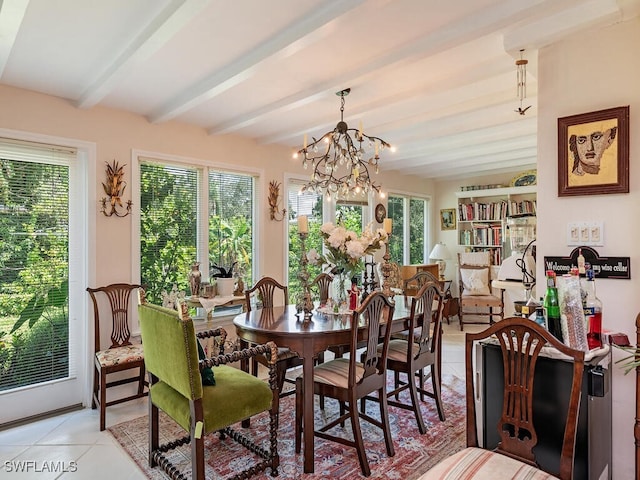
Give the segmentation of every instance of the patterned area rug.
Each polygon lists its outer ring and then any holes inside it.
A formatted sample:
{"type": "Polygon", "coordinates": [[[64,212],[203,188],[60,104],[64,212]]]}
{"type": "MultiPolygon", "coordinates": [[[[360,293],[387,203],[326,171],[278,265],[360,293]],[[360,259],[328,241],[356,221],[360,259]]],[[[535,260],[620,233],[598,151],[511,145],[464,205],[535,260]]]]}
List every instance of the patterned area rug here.
{"type": "MultiPolygon", "coordinates": [[[[411,411],[389,406],[390,421],[396,456],[389,458],[386,453],[382,431],[361,420],[365,446],[373,478],[414,480],[443,458],[463,448],[465,443],[465,411],[464,382],[454,376],[444,375],[443,380],[442,395],[446,419],[445,423],[439,420],[434,401],[428,398],[421,404],[422,412],[428,431],[423,435],[419,434],[414,415],[411,411]]],[[[293,395],[281,400],[281,409],[278,447],[280,458],[279,479],[350,479],[362,477],[355,449],[321,439],[315,438],[315,473],[303,475],[303,455],[294,453],[294,430],[295,400],[293,395]]],[[[217,435],[208,435],[204,449],[208,463],[206,478],[211,479],[224,478],[245,468],[245,464],[255,460],[252,454],[231,440],[220,441],[217,435]]],[[[150,469],[147,462],[148,454],[148,424],[147,415],[109,428],[110,432],[150,479],[167,479],[159,468],[150,469]]],[[[163,413],[160,418],[160,439],[162,443],[184,436],[184,431],[163,413]]],[[[330,399],[325,399],[325,411],[320,411],[316,397],[316,427],[337,416],[339,404],[330,399]]],[[[268,449],[268,417],[263,414],[252,419],[252,431],[261,432],[257,439],[268,449]]],[[[190,475],[189,445],[175,449],[170,456],[173,462],[190,475]]],[[[366,412],[379,419],[379,409],[377,403],[369,401],[366,412]]],[[[341,432],[346,437],[352,438],[349,422],[341,432]]],[[[252,478],[272,479],[269,470],[252,478]]],[[[400,395],[403,402],[408,402],[408,391],[400,395]]],[[[332,432],[338,432],[342,429],[338,426],[332,432]]]]}

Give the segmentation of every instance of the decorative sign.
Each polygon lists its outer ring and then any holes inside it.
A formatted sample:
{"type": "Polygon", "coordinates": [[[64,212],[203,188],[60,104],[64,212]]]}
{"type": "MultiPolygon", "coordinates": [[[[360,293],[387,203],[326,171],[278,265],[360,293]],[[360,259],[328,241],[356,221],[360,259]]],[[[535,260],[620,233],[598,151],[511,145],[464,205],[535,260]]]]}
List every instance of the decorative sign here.
{"type": "Polygon", "coordinates": [[[568,257],[562,257],[544,256],[544,262],[545,270],[552,270],[558,275],[569,274],[571,268],[578,265],[577,259],[580,251],[585,259],[585,265],[590,265],[596,278],[630,279],[630,257],[600,257],[596,251],[592,248],[587,246],[574,248],[568,257]]]}

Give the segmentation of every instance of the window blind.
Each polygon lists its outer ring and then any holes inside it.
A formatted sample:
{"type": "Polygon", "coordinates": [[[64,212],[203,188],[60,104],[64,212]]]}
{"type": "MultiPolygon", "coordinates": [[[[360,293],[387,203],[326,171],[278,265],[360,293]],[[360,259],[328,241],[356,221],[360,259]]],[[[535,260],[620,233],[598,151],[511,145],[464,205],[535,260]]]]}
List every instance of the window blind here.
{"type": "Polygon", "coordinates": [[[70,166],[77,154],[74,148],[4,138],[0,139],[0,392],[7,392],[18,388],[59,379],[76,376],[75,355],[69,354],[76,349],[77,335],[69,335],[69,194],[70,166]]]}

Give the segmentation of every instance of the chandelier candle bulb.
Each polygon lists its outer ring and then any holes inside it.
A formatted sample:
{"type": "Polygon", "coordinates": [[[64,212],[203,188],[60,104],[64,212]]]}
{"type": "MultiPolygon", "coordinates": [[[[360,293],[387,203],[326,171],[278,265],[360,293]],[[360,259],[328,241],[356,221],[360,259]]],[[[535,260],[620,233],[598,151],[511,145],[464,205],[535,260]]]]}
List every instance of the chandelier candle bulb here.
{"type": "Polygon", "coordinates": [[[390,218],[385,218],[384,220],[383,227],[386,233],[389,235],[392,233],[392,219],[390,218]]]}
{"type": "Polygon", "coordinates": [[[308,233],[308,217],[305,215],[300,215],[302,216],[298,216],[298,233],[300,234],[304,234],[308,233]]]}

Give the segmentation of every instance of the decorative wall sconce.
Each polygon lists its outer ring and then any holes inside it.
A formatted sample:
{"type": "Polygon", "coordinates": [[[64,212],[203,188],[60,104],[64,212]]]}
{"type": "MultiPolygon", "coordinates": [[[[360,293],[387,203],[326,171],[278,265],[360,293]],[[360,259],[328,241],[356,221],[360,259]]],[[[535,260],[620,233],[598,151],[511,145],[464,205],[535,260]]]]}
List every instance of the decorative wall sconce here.
{"type": "Polygon", "coordinates": [[[279,210],[278,207],[280,192],[280,184],[274,180],[269,183],[269,192],[268,201],[270,209],[270,220],[282,221],[287,210],[285,209],[279,210]]]}
{"type": "Polygon", "coordinates": [[[117,209],[118,206],[124,208],[121,198],[127,185],[123,180],[124,172],[124,166],[119,166],[117,161],[114,159],[112,164],[107,163],[106,173],[107,179],[106,183],[102,183],[103,188],[108,197],[101,199],[102,206],[101,210],[104,215],[109,217],[115,215],[118,217],[125,217],[131,213],[132,201],[128,200],[126,204],[126,212],[119,212],[117,209]],[[108,212],[107,202],[111,206],[108,212]]]}

